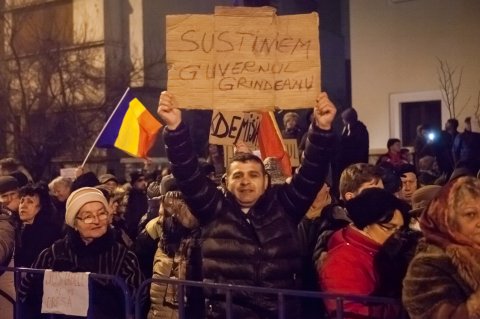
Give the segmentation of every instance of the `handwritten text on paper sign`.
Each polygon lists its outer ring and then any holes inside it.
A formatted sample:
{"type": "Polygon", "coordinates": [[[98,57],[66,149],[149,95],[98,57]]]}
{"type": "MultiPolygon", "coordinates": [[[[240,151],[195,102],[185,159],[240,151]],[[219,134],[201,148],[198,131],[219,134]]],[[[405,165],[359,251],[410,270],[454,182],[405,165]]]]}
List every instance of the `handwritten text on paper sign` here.
{"type": "Polygon", "coordinates": [[[252,112],[228,112],[214,111],[212,117],[210,129],[209,144],[226,145],[234,145],[241,141],[245,143],[250,147],[255,149],[258,143],[258,134],[260,122],[262,117],[260,113],[252,112]]]}
{"type": "Polygon", "coordinates": [[[168,90],[175,94],[181,107],[192,108],[242,111],[271,110],[277,107],[287,109],[312,107],[320,88],[320,60],[318,36],[318,17],[316,13],[299,15],[276,16],[272,9],[271,15],[265,14],[265,8],[242,8],[240,14],[237,8],[223,8],[221,14],[209,15],[181,15],[167,16],[167,62],[169,66],[168,79],[168,90]]]}
{"type": "Polygon", "coordinates": [[[65,314],[79,316],[86,316],[88,311],[89,301],[88,273],[59,272],[48,270],[46,270],[44,274],[42,303],[41,312],[44,313],[48,313],[65,314]]]}

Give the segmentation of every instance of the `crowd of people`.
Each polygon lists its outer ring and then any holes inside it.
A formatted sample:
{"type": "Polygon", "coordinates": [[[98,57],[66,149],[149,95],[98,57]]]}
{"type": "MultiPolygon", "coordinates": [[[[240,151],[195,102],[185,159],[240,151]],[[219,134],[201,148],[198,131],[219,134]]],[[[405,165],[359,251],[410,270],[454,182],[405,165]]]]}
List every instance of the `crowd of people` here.
{"type": "MultiPolygon", "coordinates": [[[[309,118],[308,130],[300,130],[297,113],[290,112],[285,115],[283,134],[296,139],[302,151],[301,164],[288,179],[281,173],[279,161],[270,158],[263,161],[243,144],[236,145],[236,151],[223,176],[216,179],[214,166],[199,159],[195,153],[187,125],[183,122],[180,107],[171,93],[162,91],[157,112],[165,124],[164,139],[170,167],[152,176],[142,171],[133,171],[126,185],[114,174],[97,175],[79,168],[75,180],[60,176],[46,183],[33,181],[27,171],[12,158],[0,159],[0,264],[58,271],[87,272],[115,276],[124,280],[132,296],[146,278],[174,278],[225,284],[303,290],[393,298],[399,302],[387,304],[345,300],[343,318],[399,318],[403,313],[413,318],[480,318],[480,183],[475,168],[480,162],[473,149],[456,152],[461,133],[449,139],[450,157],[439,160],[439,149],[428,150],[431,145],[420,140],[425,133],[420,128],[418,146],[423,149],[415,159],[402,149],[400,139],[392,138],[387,141],[388,152],[380,157],[375,165],[368,163],[368,132],[354,109],[346,109],[341,116],[345,126],[340,137],[331,128],[337,110],[324,92],[319,95],[309,118]]],[[[154,281],[146,292],[140,292],[141,310],[145,318],[179,318],[178,286],[154,281]]],[[[189,287],[184,302],[186,318],[225,318],[227,297],[224,290],[189,287]]],[[[122,293],[110,280],[91,279],[91,293],[88,318],[124,318],[122,293]]],[[[277,318],[279,309],[276,295],[234,291],[231,296],[233,318],[277,318]]],[[[43,275],[30,273],[24,276],[15,290],[21,318],[41,318],[43,275]]],[[[286,318],[327,318],[336,316],[337,300],[285,298],[286,318]]],[[[448,131],[455,127],[455,121],[449,121],[448,131]]]]}

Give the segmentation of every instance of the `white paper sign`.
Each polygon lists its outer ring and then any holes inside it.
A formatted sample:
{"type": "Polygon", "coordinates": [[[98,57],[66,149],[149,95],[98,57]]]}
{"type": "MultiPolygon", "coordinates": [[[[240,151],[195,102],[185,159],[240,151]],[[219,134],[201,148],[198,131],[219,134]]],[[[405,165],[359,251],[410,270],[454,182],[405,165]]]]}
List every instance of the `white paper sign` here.
{"type": "Polygon", "coordinates": [[[72,315],[77,316],[87,316],[89,301],[89,294],[88,283],[89,273],[58,272],[49,270],[46,270],[44,275],[43,290],[44,291],[43,295],[41,312],[43,313],[72,315]]]}
{"type": "Polygon", "coordinates": [[[72,168],[64,168],[60,169],[60,174],[62,177],[71,178],[73,181],[76,177],[76,169],[78,169],[74,167],[72,168]]]}

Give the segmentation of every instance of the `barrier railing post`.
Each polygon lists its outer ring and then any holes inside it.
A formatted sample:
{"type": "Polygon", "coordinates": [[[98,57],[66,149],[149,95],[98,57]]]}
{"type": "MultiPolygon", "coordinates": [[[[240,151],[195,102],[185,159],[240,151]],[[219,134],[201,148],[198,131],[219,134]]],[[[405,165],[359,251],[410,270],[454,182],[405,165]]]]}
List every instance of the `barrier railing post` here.
{"type": "Polygon", "coordinates": [[[185,287],[183,284],[179,283],[178,285],[178,289],[177,293],[178,303],[179,319],[184,319],[185,317],[185,287]]]}
{"type": "Polygon", "coordinates": [[[130,294],[127,286],[124,280],[116,276],[110,275],[94,274],[90,274],[92,275],[100,277],[98,278],[106,277],[112,279],[122,290],[124,297],[124,301],[125,307],[124,305],[125,317],[128,319],[132,319],[132,308],[130,294]]]}
{"type": "Polygon", "coordinates": [[[278,293],[278,303],[279,307],[278,312],[278,318],[281,319],[285,319],[285,295],[282,293],[278,293]]]}
{"type": "Polygon", "coordinates": [[[226,294],[226,306],[227,304],[226,311],[226,317],[227,319],[231,319],[233,318],[232,303],[232,291],[229,289],[227,289],[226,294]]]}
{"type": "Polygon", "coordinates": [[[140,284],[134,297],[134,301],[135,319],[140,319],[142,315],[141,312],[142,309],[140,304],[143,293],[144,295],[144,290],[146,290],[148,286],[148,285],[152,283],[153,279],[149,278],[140,284]]]}
{"type": "Polygon", "coordinates": [[[20,302],[18,296],[18,287],[20,287],[21,279],[21,272],[17,269],[14,268],[14,280],[15,298],[14,315],[15,317],[13,318],[17,318],[17,316],[20,316],[20,302]]]}
{"type": "Polygon", "coordinates": [[[336,318],[339,319],[343,319],[343,303],[344,301],[342,297],[337,297],[336,300],[336,318]]]}

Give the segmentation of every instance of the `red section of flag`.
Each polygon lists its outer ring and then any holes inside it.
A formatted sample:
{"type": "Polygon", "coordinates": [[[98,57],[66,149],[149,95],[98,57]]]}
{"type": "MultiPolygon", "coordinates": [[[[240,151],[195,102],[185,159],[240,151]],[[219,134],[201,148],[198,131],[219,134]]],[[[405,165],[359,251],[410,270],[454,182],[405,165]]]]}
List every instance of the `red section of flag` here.
{"type": "Polygon", "coordinates": [[[259,126],[258,141],[258,145],[263,159],[269,157],[273,157],[278,158],[281,164],[282,173],[287,177],[291,176],[292,170],[289,156],[284,145],[282,140],[281,133],[276,123],[274,116],[272,112],[262,112],[262,118],[259,126]]]}
{"type": "Polygon", "coordinates": [[[140,130],[139,143],[138,148],[138,152],[139,156],[143,158],[147,158],[147,154],[154,144],[155,144],[158,132],[162,125],[150,112],[146,111],[140,115],[138,119],[140,130]]]}

